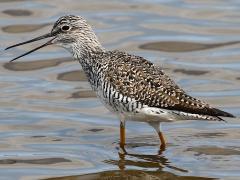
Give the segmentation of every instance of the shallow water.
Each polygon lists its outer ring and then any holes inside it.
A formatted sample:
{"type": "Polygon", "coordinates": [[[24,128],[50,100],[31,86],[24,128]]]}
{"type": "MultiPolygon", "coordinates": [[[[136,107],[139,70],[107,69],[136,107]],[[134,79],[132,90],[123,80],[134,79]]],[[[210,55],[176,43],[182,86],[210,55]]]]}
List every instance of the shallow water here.
{"type": "MultiPolygon", "coordinates": [[[[125,156],[118,156],[119,123],[115,116],[107,111],[91,91],[80,65],[71,59],[70,55],[62,49],[54,47],[45,48],[13,63],[7,63],[10,59],[30,49],[39,43],[32,45],[26,45],[1,54],[0,71],[0,86],[1,90],[0,99],[0,179],[89,179],[187,179],[191,180],[200,179],[240,179],[240,143],[239,118],[229,119],[227,123],[188,121],[164,124],[163,129],[169,143],[167,149],[163,152],[158,152],[158,139],[153,130],[147,124],[132,122],[127,122],[127,150],[129,154],[125,156]]],[[[152,0],[147,3],[139,0],[125,1],[115,1],[41,0],[32,1],[22,0],[1,0],[0,5],[0,49],[45,33],[49,31],[54,21],[60,16],[66,14],[75,14],[83,16],[89,20],[104,46],[109,49],[118,49],[142,56],[163,67],[166,72],[190,94],[198,97],[217,107],[239,116],[240,100],[240,4],[238,0],[206,0],[202,1],[192,0],[152,0]]]]}

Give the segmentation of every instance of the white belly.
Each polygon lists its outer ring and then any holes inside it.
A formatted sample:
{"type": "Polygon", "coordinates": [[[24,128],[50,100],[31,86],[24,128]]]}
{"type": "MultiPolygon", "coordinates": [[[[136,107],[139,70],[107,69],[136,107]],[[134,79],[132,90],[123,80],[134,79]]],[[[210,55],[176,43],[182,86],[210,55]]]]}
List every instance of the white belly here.
{"type": "Polygon", "coordinates": [[[103,95],[103,93],[100,89],[100,91],[97,91],[97,95],[100,99],[101,101],[108,110],[120,116],[125,116],[123,117],[127,120],[133,121],[148,122],[169,122],[174,121],[174,116],[170,114],[168,110],[157,108],[145,106],[138,108],[133,108],[136,107],[136,101],[131,99],[129,99],[128,103],[124,102],[121,101],[121,98],[113,100],[103,95]]]}
{"type": "Polygon", "coordinates": [[[158,108],[151,107],[147,107],[147,106],[137,110],[136,111],[135,113],[123,113],[126,119],[133,121],[148,122],[171,122],[177,119],[176,118],[176,117],[167,110],[158,108]]]}
{"type": "Polygon", "coordinates": [[[151,122],[171,122],[181,120],[203,120],[207,118],[203,115],[201,115],[177,111],[154,107],[150,107],[146,105],[144,105],[138,102],[134,99],[124,96],[121,94],[115,91],[114,90],[110,85],[108,89],[104,91],[102,89],[98,89],[96,92],[101,101],[105,106],[108,109],[112,112],[124,117],[127,120],[146,122],[150,123],[151,122]]]}

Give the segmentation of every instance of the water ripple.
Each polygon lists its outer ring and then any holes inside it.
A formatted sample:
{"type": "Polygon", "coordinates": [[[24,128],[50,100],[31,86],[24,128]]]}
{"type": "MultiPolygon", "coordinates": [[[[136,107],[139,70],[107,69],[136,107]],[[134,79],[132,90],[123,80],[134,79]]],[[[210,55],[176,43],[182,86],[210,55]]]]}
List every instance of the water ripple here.
{"type": "MultiPolygon", "coordinates": [[[[228,123],[193,121],[185,121],[173,123],[164,123],[162,127],[168,143],[166,151],[159,151],[159,143],[158,138],[153,129],[146,124],[134,122],[127,122],[127,155],[118,154],[119,132],[119,125],[118,118],[105,109],[91,90],[79,63],[71,58],[63,49],[51,47],[43,49],[13,63],[8,63],[11,58],[37,46],[37,44],[23,46],[0,54],[0,86],[1,90],[0,99],[0,173],[2,179],[118,179],[198,179],[202,180],[219,179],[239,179],[239,153],[240,149],[239,118],[234,119],[226,118],[228,123]]],[[[59,16],[67,14],[77,14],[85,17],[94,28],[100,40],[107,49],[117,49],[141,56],[152,61],[163,68],[165,72],[190,94],[201,98],[214,106],[239,116],[240,112],[240,74],[239,47],[240,35],[239,0],[220,1],[216,0],[199,1],[195,0],[159,0],[141,1],[137,0],[109,1],[47,0],[43,1],[7,0],[2,0],[0,9],[1,39],[0,50],[8,46],[49,32],[53,23],[59,16]]]]}

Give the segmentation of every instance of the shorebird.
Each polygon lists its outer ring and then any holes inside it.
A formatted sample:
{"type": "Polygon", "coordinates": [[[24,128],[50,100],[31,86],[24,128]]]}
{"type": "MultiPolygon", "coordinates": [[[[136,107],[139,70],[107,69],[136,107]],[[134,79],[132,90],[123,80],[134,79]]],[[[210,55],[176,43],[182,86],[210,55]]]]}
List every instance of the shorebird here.
{"type": "Polygon", "coordinates": [[[13,61],[46,46],[54,44],[62,47],[68,50],[80,63],[85,73],[92,88],[103,103],[109,110],[117,114],[120,120],[120,147],[124,150],[125,140],[125,121],[128,120],[146,122],[154,128],[158,134],[160,141],[160,149],[165,149],[166,143],[160,127],[160,122],[170,122],[182,120],[199,120],[220,121],[224,120],[220,117],[234,117],[233,115],[213,107],[202,101],[189,95],[164,73],[162,69],[142,57],[115,50],[111,51],[106,50],[100,43],[91,27],[83,17],[72,15],[68,15],[59,18],[55,23],[50,33],[38,37],[31,40],[16,44],[6,48],[6,50],[11,48],[47,38],[51,38],[46,43],[11,60],[13,61]]]}

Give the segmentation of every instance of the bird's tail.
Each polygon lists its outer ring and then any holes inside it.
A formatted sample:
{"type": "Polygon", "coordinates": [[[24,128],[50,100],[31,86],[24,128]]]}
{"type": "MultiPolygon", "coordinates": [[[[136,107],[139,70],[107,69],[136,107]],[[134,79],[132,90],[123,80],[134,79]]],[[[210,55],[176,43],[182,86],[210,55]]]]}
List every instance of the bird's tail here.
{"type": "Polygon", "coordinates": [[[209,112],[210,110],[211,114],[203,114],[191,113],[180,111],[171,111],[171,113],[175,115],[177,120],[201,120],[218,121],[226,121],[220,117],[231,117],[231,118],[235,117],[235,116],[227,112],[214,108],[209,108],[208,111],[209,112]]]}
{"type": "Polygon", "coordinates": [[[216,108],[211,108],[214,113],[214,116],[216,116],[219,117],[217,116],[228,117],[235,118],[235,116],[229,113],[216,108]]]}

